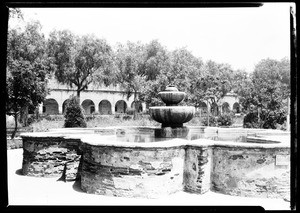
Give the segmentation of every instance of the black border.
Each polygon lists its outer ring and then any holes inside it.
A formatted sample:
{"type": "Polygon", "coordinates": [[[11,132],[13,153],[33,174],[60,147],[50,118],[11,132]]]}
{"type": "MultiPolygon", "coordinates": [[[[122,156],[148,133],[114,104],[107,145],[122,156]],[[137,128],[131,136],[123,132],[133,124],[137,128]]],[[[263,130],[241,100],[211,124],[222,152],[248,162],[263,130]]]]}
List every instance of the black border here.
{"type": "MultiPolygon", "coordinates": [[[[1,41],[7,41],[8,9],[10,7],[83,7],[142,7],[159,8],[163,7],[178,8],[198,7],[205,8],[248,7],[259,7],[268,1],[260,2],[240,2],[236,1],[224,2],[211,2],[183,1],[179,2],[175,1],[168,2],[150,1],[139,2],[127,1],[117,1],[119,2],[90,0],[86,2],[74,1],[39,1],[37,0],[24,2],[20,1],[12,1],[8,0],[1,4],[1,41]]],[[[297,152],[297,130],[298,126],[297,121],[297,80],[298,76],[297,63],[297,34],[298,30],[293,27],[296,22],[296,16],[297,6],[295,11],[291,10],[290,17],[290,27],[291,37],[290,41],[291,47],[291,108],[291,180],[291,209],[294,210],[296,206],[296,201],[298,189],[297,180],[299,173],[296,163],[298,159],[297,152]]],[[[1,126],[4,130],[1,135],[1,141],[0,145],[1,151],[4,150],[4,153],[0,155],[1,175],[1,205],[6,212],[23,211],[35,211],[39,212],[47,210],[55,211],[89,212],[105,208],[107,211],[118,212],[123,212],[129,210],[129,206],[8,206],[7,173],[2,171],[7,171],[7,154],[6,136],[6,132],[5,113],[2,113],[0,118],[1,126]]],[[[156,212],[164,211],[181,212],[188,211],[192,213],[201,211],[208,212],[263,212],[264,208],[251,206],[134,206],[138,210],[145,209],[156,212]]],[[[0,78],[1,92],[0,97],[5,97],[6,63],[6,48],[6,42],[0,42],[1,55],[1,74],[0,78]]],[[[1,111],[5,112],[5,105],[5,101],[1,101],[1,111]]],[[[287,1],[291,3],[295,2],[287,1]]]]}

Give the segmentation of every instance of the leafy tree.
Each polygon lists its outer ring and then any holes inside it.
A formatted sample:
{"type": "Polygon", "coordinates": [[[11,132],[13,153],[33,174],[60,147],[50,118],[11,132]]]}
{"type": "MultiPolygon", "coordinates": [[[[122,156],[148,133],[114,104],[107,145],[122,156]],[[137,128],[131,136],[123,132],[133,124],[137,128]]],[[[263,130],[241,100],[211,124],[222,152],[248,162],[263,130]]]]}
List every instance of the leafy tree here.
{"type": "Polygon", "coordinates": [[[180,48],[168,53],[167,57],[165,59],[162,64],[163,64],[163,68],[160,72],[155,81],[147,82],[148,90],[148,100],[151,100],[151,102],[149,101],[152,105],[163,105],[157,96],[158,92],[164,90],[167,85],[173,85],[177,87],[179,91],[183,91],[186,92],[186,96],[184,100],[181,104],[183,105],[187,103],[194,104],[194,88],[192,88],[194,81],[202,75],[201,70],[203,64],[201,59],[196,57],[189,51],[185,48],[180,48]],[[153,88],[153,92],[149,92],[153,88]]]}
{"type": "Polygon", "coordinates": [[[7,50],[7,66],[6,89],[6,114],[14,116],[15,122],[15,130],[12,135],[12,139],[14,137],[17,130],[17,119],[20,114],[25,114],[23,121],[23,124],[26,126],[28,108],[31,107],[36,108],[44,99],[47,94],[47,77],[51,68],[51,63],[48,59],[44,49],[45,41],[43,34],[41,32],[41,26],[39,22],[31,22],[26,25],[23,31],[19,28],[15,29],[9,29],[8,33],[7,50]]]}
{"type": "Polygon", "coordinates": [[[210,106],[218,105],[219,100],[225,96],[230,90],[230,83],[227,76],[232,72],[230,66],[222,64],[218,64],[212,61],[208,61],[202,68],[202,74],[194,77],[191,85],[191,89],[193,96],[192,100],[197,108],[201,102],[207,100],[210,106]]]}
{"type": "Polygon", "coordinates": [[[163,79],[161,73],[167,73],[170,66],[170,58],[169,53],[166,48],[161,45],[157,40],[153,40],[148,44],[145,45],[142,62],[142,66],[141,71],[145,78],[146,82],[142,88],[139,96],[140,100],[145,102],[147,106],[158,105],[162,105],[163,103],[159,98],[157,94],[161,91],[164,86],[165,88],[165,83],[162,82],[163,79]]]}
{"type": "Polygon", "coordinates": [[[24,20],[23,19],[23,14],[19,8],[9,8],[9,18],[16,18],[24,20]]]}
{"type": "MultiPolygon", "coordinates": [[[[146,77],[144,72],[142,71],[143,59],[143,51],[144,47],[141,43],[137,43],[127,42],[127,45],[118,44],[116,55],[116,62],[117,70],[115,78],[115,81],[124,89],[126,93],[128,99],[132,94],[134,97],[134,102],[137,103],[140,101],[138,96],[142,88],[145,84],[146,77]]],[[[136,113],[138,110],[138,104],[135,104],[135,108],[134,119],[136,119],[136,113]]]]}
{"type": "Polygon", "coordinates": [[[256,66],[254,72],[250,75],[251,82],[245,90],[244,95],[241,100],[244,108],[246,109],[249,115],[245,118],[244,123],[257,123],[257,125],[250,124],[253,126],[261,128],[276,128],[276,123],[281,124],[285,121],[287,110],[286,102],[290,94],[289,73],[289,61],[285,58],[279,61],[272,59],[265,59],[260,61],[256,66]],[[254,116],[256,113],[256,117],[254,116]]]}
{"type": "Polygon", "coordinates": [[[86,120],[84,115],[84,111],[81,105],[80,105],[78,97],[74,96],[69,99],[68,99],[66,107],[66,112],[64,116],[65,118],[64,127],[87,127],[86,120]]]}
{"type": "Polygon", "coordinates": [[[77,95],[80,99],[80,92],[88,88],[89,85],[96,82],[101,83],[105,83],[106,86],[110,84],[112,80],[111,79],[112,54],[112,50],[105,40],[96,38],[92,35],[85,35],[80,37],[67,30],[59,31],[54,30],[50,33],[50,37],[48,41],[48,45],[49,53],[53,59],[56,66],[54,73],[58,82],[69,85],[72,89],[74,85],[77,91],[77,95]]]}

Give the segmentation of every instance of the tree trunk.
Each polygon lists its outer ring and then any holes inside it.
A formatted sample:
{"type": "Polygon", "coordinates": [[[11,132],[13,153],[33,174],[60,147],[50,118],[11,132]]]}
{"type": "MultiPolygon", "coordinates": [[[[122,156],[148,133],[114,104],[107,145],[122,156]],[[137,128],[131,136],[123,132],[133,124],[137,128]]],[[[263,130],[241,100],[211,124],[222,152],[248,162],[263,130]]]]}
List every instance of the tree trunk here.
{"type": "Polygon", "coordinates": [[[77,90],[77,94],[78,100],[80,97],[80,92],[81,92],[78,88],[77,90]]]}
{"type": "Polygon", "coordinates": [[[78,87],[77,92],[77,99],[79,106],[80,104],[80,93],[81,91],[78,87]]]}
{"type": "Polygon", "coordinates": [[[17,131],[18,125],[18,115],[16,112],[14,115],[15,125],[15,127],[13,132],[11,136],[11,138],[12,140],[15,136],[17,131]]]}
{"type": "Polygon", "coordinates": [[[134,96],[134,108],[133,119],[136,120],[137,118],[137,107],[138,109],[137,96],[135,91],[134,96]]]}

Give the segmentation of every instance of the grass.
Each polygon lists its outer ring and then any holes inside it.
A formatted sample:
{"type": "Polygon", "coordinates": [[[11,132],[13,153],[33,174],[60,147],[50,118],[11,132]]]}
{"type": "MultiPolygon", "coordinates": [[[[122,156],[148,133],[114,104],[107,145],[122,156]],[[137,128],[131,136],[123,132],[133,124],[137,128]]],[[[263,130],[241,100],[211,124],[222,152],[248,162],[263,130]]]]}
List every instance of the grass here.
{"type": "MultiPolygon", "coordinates": [[[[128,116],[121,116],[117,117],[111,116],[96,116],[92,118],[88,118],[87,121],[87,126],[88,128],[99,127],[120,126],[160,126],[160,124],[151,119],[149,116],[144,115],[140,115],[138,119],[135,120],[128,116]]],[[[40,132],[49,131],[49,129],[59,128],[63,128],[64,124],[64,119],[58,118],[51,120],[47,119],[43,119],[37,122],[35,122],[30,125],[33,129],[34,132],[40,132]]]]}

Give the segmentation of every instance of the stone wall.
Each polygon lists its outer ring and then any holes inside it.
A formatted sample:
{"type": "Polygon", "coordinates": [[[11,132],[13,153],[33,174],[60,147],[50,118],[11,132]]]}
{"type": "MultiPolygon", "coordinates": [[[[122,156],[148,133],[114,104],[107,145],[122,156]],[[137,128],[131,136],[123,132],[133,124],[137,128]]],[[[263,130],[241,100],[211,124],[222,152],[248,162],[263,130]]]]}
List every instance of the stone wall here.
{"type": "Polygon", "coordinates": [[[125,129],[85,129],[86,132],[90,131],[96,134],[87,142],[83,142],[78,138],[81,134],[79,129],[69,130],[69,134],[78,134],[73,138],[54,135],[60,135],[59,131],[49,132],[47,138],[45,133],[38,134],[29,132],[26,136],[22,136],[23,142],[23,175],[42,177],[60,177],[64,180],[73,180],[81,176],[81,189],[88,193],[127,197],[137,197],[154,198],[168,195],[183,190],[189,192],[202,194],[210,190],[215,192],[239,196],[277,198],[290,199],[290,148],[276,144],[262,144],[230,142],[216,142],[204,139],[191,143],[187,140],[171,140],[163,142],[145,143],[133,143],[123,142],[115,143],[104,137],[99,138],[95,136],[101,134],[110,136],[121,134],[144,132],[144,128],[125,129]]]}
{"type": "Polygon", "coordinates": [[[117,196],[130,197],[137,197],[154,198],[166,195],[180,191],[183,189],[183,171],[185,152],[184,148],[180,147],[168,148],[154,148],[150,149],[138,148],[125,148],[97,146],[92,146],[87,144],[83,144],[83,156],[81,176],[81,188],[88,193],[117,196]]]}
{"type": "Polygon", "coordinates": [[[185,161],[184,168],[184,190],[188,192],[190,192],[202,194],[210,190],[211,163],[212,153],[211,147],[198,147],[188,146],[186,149],[185,161]]]}
{"type": "Polygon", "coordinates": [[[71,180],[75,179],[77,175],[77,171],[81,154],[79,149],[78,149],[80,141],[79,139],[65,139],[62,137],[22,137],[23,141],[23,160],[22,171],[24,175],[42,177],[57,177],[64,176],[64,180],[71,180]]]}
{"type": "Polygon", "coordinates": [[[231,195],[255,197],[284,198],[283,199],[289,200],[290,194],[290,152],[288,148],[257,148],[217,146],[213,148],[212,160],[213,158],[213,164],[211,172],[212,178],[211,183],[212,185],[211,190],[213,191],[231,195]]]}

